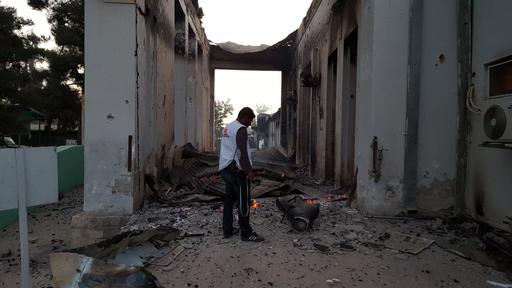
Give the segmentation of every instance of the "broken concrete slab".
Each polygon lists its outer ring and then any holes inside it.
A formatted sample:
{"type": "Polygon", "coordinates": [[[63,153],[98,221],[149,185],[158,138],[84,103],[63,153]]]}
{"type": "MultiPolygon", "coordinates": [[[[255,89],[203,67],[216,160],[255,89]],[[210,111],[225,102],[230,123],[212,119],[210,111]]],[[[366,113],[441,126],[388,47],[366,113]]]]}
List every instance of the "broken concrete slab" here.
{"type": "Polygon", "coordinates": [[[116,235],[120,232],[120,228],[127,223],[129,217],[124,215],[94,215],[87,213],[81,213],[73,216],[71,222],[71,247],[80,247],[103,241],[116,235]]]}

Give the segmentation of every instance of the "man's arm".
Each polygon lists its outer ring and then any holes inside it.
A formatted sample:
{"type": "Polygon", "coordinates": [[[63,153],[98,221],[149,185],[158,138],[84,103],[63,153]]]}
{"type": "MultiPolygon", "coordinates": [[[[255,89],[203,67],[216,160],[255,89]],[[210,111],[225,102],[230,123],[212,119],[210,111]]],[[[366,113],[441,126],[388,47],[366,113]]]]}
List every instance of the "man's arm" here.
{"type": "Polygon", "coordinates": [[[248,175],[252,174],[252,167],[250,163],[247,148],[248,135],[247,134],[247,128],[245,127],[241,127],[237,132],[236,137],[236,141],[237,147],[241,153],[240,156],[240,164],[243,171],[248,175]]]}

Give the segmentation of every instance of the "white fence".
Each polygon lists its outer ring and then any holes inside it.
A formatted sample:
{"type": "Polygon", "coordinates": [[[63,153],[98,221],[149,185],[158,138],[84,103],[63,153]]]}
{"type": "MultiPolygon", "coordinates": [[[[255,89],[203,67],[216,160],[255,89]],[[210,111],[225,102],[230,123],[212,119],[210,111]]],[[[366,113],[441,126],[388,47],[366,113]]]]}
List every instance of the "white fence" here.
{"type": "Polygon", "coordinates": [[[26,192],[27,206],[33,206],[57,202],[58,198],[58,180],[57,155],[55,147],[32,147],[30,148],[20,148],[16,149],[8,148],[0,149],[0,211],[3,210],[18,208],[18,195],[19,185],[25,185],[26,192]]]}
{"type": "Polygon", "coordinates": [[[27,206],[32,206],[52,203],[58,201],[58,180],[57,153],[55,147],[39,147],[35,148],[18,148],[14,149],[8,148],[0,149],[0,211],[10,209],[18,208],[19,218],[19,222],[21,265],[21,288],[31,288],[31,282],[29,262],[28,239],[27,206]]]}

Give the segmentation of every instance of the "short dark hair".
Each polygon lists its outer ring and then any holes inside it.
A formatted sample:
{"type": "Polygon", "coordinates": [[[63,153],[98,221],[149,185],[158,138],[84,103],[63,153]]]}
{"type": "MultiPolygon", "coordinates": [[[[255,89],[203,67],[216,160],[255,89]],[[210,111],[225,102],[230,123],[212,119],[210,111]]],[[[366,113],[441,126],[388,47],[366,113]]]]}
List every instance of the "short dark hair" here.
{"type": "Polygon", "coordinates": [[[249,107],[245,107],[241,109],[238,115],[238,118],[249,118],[254,119],[255,117],[254,111],[250,108],[249,107]]]}

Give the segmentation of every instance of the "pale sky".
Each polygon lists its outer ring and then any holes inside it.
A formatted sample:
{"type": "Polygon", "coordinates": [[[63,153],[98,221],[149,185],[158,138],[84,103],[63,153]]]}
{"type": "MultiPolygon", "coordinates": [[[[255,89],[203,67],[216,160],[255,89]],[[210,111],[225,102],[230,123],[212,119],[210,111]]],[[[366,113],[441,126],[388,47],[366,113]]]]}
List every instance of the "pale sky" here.
{"type": "Polygon", "coordinates": [[[215,70],[215,94],[216,100],[225,100],[230,99],[234,109],[233,115],[227,118],[225,123],[235,120],[239,110],[246,106],[256,109],[256,104],[265,104],[271,108],[270,113],[275,113],[280,106],[281,96],[281,71],[248,71],[226,70],[215,70]]]}
{"type": "Polygon", "coordinates": [[[245,45],[255,45],[266,44],[271,45],[283,39],[300,26],[303,18],[305,17],[312,0],[199,0],[199,5],[203,8],[204,15],[202,22],[209,40],[215,43],[220,43],[230,41],[245,45]]]}
{"type": "MultiPolygon", "coordinates": [[[[263,44],[272,45],[282,40],[292,32],[299,27],[312,1],[308,0],[199,0],[199,5],[203,8],[204,16],[202,20],[204,28],[209,40],[215,43],[220,43],[229,41],[245,45],[258,45],[263,44]]],[[[216,70],[215,83],[215,98],[221,100],[231,99],[234,107],[234,114],[227,121],[233,120],[240,109],[246,105],[256,110],[256,104],[263,103],[271,107],[271,113],[276,112],[280,106],[281,84],[281,72],[271,71],[252,71],[216,70]]]]}

